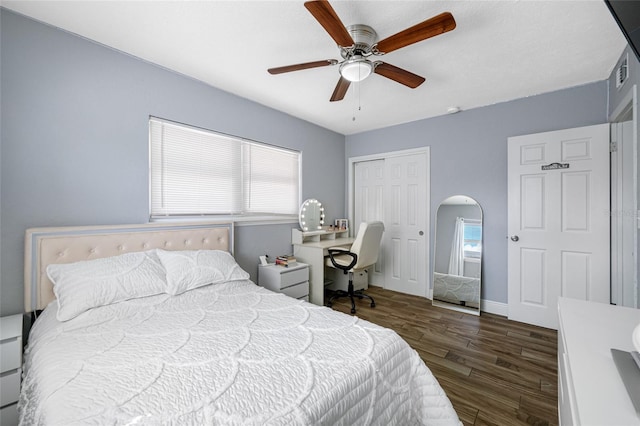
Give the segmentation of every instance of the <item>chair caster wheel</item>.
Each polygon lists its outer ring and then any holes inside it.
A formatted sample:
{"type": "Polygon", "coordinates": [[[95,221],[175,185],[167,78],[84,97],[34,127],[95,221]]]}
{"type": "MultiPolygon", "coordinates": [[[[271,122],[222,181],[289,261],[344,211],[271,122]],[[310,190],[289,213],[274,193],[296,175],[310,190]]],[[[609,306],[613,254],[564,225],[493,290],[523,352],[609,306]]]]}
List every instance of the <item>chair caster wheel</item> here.
{"type": "Polygon", "coordinates": [[[351,313],[354,314],[356,313],[356,309],[351,309],[351,313]]]}
{"type": "Polygon", "coordinates": [[[332,303],[328,302],[326,306],[330,308],[332,307],[332,303]]]}
{"type": "Polygon", "coordinates": [[[371,302],[371,305],[369,305],[373,308],[377,306],[376,305],[375,302],[371,302]]]}

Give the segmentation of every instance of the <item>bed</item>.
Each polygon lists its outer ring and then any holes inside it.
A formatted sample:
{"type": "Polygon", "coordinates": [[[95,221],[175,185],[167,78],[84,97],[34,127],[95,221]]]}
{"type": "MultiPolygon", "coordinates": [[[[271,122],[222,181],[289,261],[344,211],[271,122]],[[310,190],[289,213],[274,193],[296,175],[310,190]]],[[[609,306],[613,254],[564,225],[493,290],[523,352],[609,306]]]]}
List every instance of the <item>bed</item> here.
{"type": "Polygon", "coordinates": [[[479,308],[480,304],[480,278],[470,277],[434,272],[434,299],[454,304],[468,307],[479,308]]]}
{"type": "Polygon", "coordinates": [[[258,287],[233,259],[233,223],[216,224],[152,225],[100,227],[42,228],[27,230],[25,253],[25,303],[27,311],[42,311],[33,325],[25,353],[24,376],[19,406],[21,425],[242,424],[250,425],[381,424],[415,424],[456,425],[460,423],[447,396],[419,356],[395,332],[360,319],[258,287]]]}

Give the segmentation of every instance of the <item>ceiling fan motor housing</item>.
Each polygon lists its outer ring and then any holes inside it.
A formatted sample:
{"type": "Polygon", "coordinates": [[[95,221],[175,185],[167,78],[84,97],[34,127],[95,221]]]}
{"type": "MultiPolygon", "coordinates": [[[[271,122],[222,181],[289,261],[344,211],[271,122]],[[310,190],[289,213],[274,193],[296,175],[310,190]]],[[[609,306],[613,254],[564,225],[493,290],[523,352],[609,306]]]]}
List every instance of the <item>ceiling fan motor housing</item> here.
{"type": "Polygon", "coordinates": [[[363,80],[371,74],[375,66],[375,64],[365,58],[372,54],[371,49],[377,40],[377,33],[369,26],[361,24],[347,26],[347,30],[351,36],[354,42],[354,46],[341,46],[341,55],[345,60],[340,64],[339,71],[341,76],[351,82],[358,82],[363,80]]]}
{"type": "MultiPolygon", "coordinates": [[[[373,28],[369,26],[361,24],[355,24],[346,28],[354,41],[355,45],[352,53],[370,54],[372,46],[377,42],[377,34],[373,28]]],[[[349,52],[344,50],[342,52],[342,56],[346,58],[349,52]]],[[[347,48],[351,46],[343,46],[343,48],[347,48]]]]}

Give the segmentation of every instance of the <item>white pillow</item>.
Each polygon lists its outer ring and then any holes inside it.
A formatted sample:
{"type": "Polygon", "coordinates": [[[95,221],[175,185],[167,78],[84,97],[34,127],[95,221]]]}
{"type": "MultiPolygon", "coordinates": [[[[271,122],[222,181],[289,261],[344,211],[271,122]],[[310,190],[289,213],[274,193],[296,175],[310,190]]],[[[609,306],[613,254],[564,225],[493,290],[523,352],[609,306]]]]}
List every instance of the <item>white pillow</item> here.
{"type": "Polygon", "coordinates": [[[166,286],[165,272],[158,258],[155,250],[144,252],[128,253],[111,257],[65,264],[54,264],[48,265],[46,271],[49,278],[54,284],[53,289],[58,301],[57,320],[66,321],[92,308],[131,299],[149,296],[164,293],[166,286]]]}
{"type": "Polygon", "coordinates": [[[158,256],[166,271],[167,285],[166,293],[173,295],[181,294],[186,291],[210,284],[249,279],[249,274],[240,267],[229,252],[217,250],[173,251],[158,250],[158,256]]]}

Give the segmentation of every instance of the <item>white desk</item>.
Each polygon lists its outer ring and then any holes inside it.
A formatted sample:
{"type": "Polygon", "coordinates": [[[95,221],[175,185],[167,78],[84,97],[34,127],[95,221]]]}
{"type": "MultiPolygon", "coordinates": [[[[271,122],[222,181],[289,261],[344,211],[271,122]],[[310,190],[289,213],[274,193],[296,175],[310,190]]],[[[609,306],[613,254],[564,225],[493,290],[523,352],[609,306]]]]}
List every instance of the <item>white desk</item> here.
{"type": "Polygon", "coordinates": [[[314,241],[305,241],[305,239],[300,239],[300,231],[294,229],[292,238],[293,246],[293,254],[299,262],[303,262],[309,265],[309,301],[317,305],[324,306],[324,260],[328,253],[327,249],[333,247],[350,247],[355,239],[351,237],[347,237],[349,231],[344,231],[332,234],[326,233],[327,238],[315,238],[314,241]]]}

